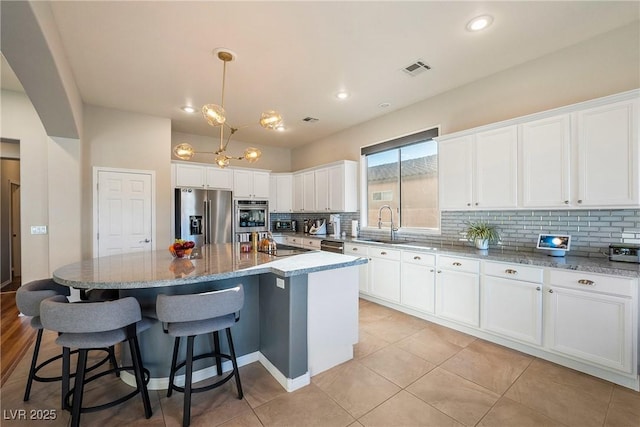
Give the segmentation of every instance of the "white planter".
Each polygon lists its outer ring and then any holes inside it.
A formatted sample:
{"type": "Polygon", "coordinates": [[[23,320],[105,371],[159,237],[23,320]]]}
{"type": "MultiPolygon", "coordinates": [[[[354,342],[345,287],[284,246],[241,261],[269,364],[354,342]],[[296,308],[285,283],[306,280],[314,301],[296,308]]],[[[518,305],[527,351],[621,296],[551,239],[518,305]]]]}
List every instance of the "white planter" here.
{"type": "Polygon", "coordinates": [[[489,240],[487,239],[481,239],[477,238],[476,240],[475,238],[475,245],[477,249],[484,250],[488,249],[489,245],[489,240]]]}

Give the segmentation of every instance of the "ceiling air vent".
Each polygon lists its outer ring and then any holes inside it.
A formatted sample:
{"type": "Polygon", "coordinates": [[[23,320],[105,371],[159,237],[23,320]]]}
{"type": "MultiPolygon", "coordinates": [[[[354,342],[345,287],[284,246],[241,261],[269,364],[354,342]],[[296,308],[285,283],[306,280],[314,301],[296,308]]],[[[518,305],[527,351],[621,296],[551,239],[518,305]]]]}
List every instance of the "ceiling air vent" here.
{"type": "Polygon", "coordinates": [[[303,118],[302,121],[309,123],[319,122],[319,119],[311,117],[308,116],[308,117],[303,118]]]}
{"type": "Polygon", "coordinates": [[[430,66],[426,64],[423,60],[418,60],[413,63],[403,68],[402,71],[413,77],[418,75],[425,71],[429,70],[432,68],[430,66]]]}

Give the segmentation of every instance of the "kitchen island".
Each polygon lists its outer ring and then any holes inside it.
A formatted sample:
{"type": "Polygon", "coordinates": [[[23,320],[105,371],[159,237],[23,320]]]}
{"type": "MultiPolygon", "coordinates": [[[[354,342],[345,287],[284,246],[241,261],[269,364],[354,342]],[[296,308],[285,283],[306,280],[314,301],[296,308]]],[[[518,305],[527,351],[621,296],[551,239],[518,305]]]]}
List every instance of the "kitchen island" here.
{"type": "MultiPolygon", "coordinates": [[[[353,346],[358,340],[358,277],[359,265],[367,263],[366,258],[316,251],[284,258],[257,252],[243,253],[238,244],[205,245],[193,259],[173,259],[168,251],[116,255],[86,260],[54,270],[53,277],[57,283],[79,289],[117,289],[121,297],[132,296],[138,299],[146,315],[154,316],[155,300],[158,294],[189,294],[229,288],[242,284],[245,291],[245,303],[240,315],[240,320],[232,329],[239,365],[260,361],[286,390],[293,391],[309,383],[310,377],[353,357],[353,346]]],[[[172,341],[162,330],[159,323],[139,336],[144,365],[151,372],[150,389],[163,389],[167,387],[172,341]]],[[[215,364],[210,360],[205,359],[195,366],[194,381],[198,381],[215,375],[215,364]]],[[[196,340],[197,352],[210,351],[211,343],[196,340]]],[[[133,377],[123,375],[124,380],[133,384],[133,377]]],[[[230,369],[230,364],[222,364],[225,371],[230,369]]],[[[226,343],[222,343],[222,352],[227,351],[226,343]]]]}

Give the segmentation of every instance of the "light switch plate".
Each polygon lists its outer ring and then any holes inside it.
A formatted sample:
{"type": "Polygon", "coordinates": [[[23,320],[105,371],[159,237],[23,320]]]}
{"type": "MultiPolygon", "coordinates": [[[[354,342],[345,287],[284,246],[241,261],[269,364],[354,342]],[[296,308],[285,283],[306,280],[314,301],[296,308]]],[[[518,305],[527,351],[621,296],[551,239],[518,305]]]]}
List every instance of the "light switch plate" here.
{"type": "Polygon", "coordinates": [[[284,279],[280,278],[276,278],[276,286],[279,288],[284,289],[285,287],[285,283],[284,279]]]}
{"type": "Polygon", "coordinates": [[[45,225],[41,225],[39,226],[31,226],[30,228],[32,236],[33,235],[42,235],[47,234],[47,226],[45,225]]]}

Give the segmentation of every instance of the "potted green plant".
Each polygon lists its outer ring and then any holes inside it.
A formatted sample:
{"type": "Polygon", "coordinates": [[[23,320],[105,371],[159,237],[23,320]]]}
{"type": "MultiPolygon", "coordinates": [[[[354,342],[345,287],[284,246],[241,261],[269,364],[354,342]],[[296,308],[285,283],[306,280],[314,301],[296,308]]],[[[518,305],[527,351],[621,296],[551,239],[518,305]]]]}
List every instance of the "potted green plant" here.
{"type": "Polygon", "coordinates": [[[500,239],[500,234],[494,226],[484,222],[472,222],[468,224],[466,231],[466,237],[469,241],[474,243],[477,249],[481,249],[483,250],[488,249],[489,243],[497,243],[500,239]]]}

